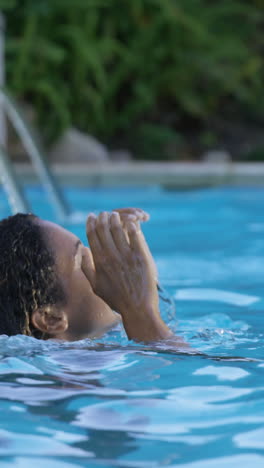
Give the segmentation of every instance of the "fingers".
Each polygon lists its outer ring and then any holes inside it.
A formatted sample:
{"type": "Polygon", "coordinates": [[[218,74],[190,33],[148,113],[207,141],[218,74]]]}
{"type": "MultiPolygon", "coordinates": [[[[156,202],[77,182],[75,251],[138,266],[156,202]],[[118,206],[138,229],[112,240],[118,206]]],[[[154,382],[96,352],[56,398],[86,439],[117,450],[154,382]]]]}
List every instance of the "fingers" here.
{"type": "Polygon", "coordinates": [[[139,208],[124,208],[120,209],[115,209],[114,211],[119,213],[122,222],[125,222],[129,220],[136,221],[144,222],[149,220],[150,217],[148,213],[143,210],[139,208]]]}
{"type": "Polygon", "coordinates": [[[94,263],[92,254],[89,248],[84,248],[84,252],[82,260],[82,265],[81,265],[83,273],[84,273],[91,285],[94,290],[96,286],[96,276],[94,263]]]}
{"type": "Polygon", "coordinates": [[[145,251],[145,254],[152,267],[153,273],[155,277],[156,282],[158,282],[158,272],[156,264],[150,250],[146,240],[143,234],[143,232],[141,236],[142,244],[142,245],[145,251]]]}
{"type": "Polygon", "coordinates": [[[131,249],[136,252],[138,252],[145,255],[145,248],[144,237],[140,228],[138,224],[130,221],[127,224],[127,232],[130,244],[131,249]]]}
{"type": "Polygon", "coordinates": [[[101,246],[103,250],[109,254],[116,255],[118,254],[118,250],[114,241],[113,238],[110,226],[110,214],[106,212],[101,212],[97,218],[96,227],[97,234],[100,241],[101,246]]]}
{"type": "Polygon", "coordinates": [[[127,226],[127,232],[131,249],[136,252],[143,256],[144,259],[147,263],[151,269],[156,281],[158,281],[158,273],[156,265],[151,253],[149,247],[142,231],[138,223],[129,222],[127,226]]]}
{"type": "MultiPolygon", "coordinates": [[[[154,264],[151,254],[149,250],[143,234],[140,228],[139,221],[134,213],[138,211],[138,209],[131,208],[126,210],[126,222],[123,227],[120,213],[115,211],[111,213],[103,212],[97,217],[93,214],[89,215],[87,222],[87,236],[93,254],[94,262],[96,266],[105,261],[109,262],[116,260],[120,261],[124,257],[128,259],[132,250],[139,253],[144,256],[145,260],[154,264]]],[[[139,210],[143,213],[140,214],[141,219],[145,219],[147,215],[143,210],[139,210]]]]}
{"type": "Polygon", "coordinates": [[[127,238],[120,220],[120,217],[118,213],[113,213],[101,212],[98,217],[92,214],[88,216],[87,225],[87,235],[94,259],[95,265],[102,261],[120,260],[125,255],[129,254],[129,244],[127,238]]]}
{"type": "Polygon", "coordinates": [[[110,217],[111,229],[112,235],[116,246],[120,252],[122,256],[125,256],[129,254],[130,250],[128,239],[126,233],[123,228],[120,218],[119,213],[115,212],[113,212],[110,217]]]}
{"type": "Polygon", "coordinates": [[[101,252],[101,247],[100,242],[96,229],[96,223],[97,219],[95,215],[91,213],[88,217],[86,225],[86,232],[89,244],[91,248],[94,257],[95,263],[98,256],[101,252]]]}

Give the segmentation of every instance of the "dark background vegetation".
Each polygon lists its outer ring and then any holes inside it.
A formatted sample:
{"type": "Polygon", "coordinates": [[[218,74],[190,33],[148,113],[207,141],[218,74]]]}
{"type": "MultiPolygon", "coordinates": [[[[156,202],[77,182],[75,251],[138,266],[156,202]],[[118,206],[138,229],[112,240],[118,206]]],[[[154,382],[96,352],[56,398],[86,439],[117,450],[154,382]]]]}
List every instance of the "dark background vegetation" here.
{"type": "Polygon", "coordinates": [[[262,136],[264,120],[264,33],[264,0],[32,0],[0,0],[0,8],[6,17],[7,39],[6,49],[7,87],[17,98],[32,105],[46,141],[51,143],[70,125],[94,135],[111,147],[129,148],[139,157],[154,159],[195,159],[208,149],[227,149],[237,159],[264,159],[264,140],[262,136]]]}

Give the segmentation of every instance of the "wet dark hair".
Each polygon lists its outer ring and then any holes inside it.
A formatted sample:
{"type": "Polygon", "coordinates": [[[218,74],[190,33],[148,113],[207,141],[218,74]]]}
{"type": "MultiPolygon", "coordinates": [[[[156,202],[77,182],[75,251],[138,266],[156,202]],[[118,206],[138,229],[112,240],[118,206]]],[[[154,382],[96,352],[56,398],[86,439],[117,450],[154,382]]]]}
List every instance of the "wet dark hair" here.
{"type": "Polygon", "coordinates": [[[32,314],[36,309],[46,306],[65,303],[66,297],[61,283],[55,271],[55,258],[45,239],[41,228],[37,223],[37,217],[30,214],[17,214],[0,221],[0,334],[12,335],[21,334],[42,338],[42,332],[34,328],[31,319],[32,314]]]}

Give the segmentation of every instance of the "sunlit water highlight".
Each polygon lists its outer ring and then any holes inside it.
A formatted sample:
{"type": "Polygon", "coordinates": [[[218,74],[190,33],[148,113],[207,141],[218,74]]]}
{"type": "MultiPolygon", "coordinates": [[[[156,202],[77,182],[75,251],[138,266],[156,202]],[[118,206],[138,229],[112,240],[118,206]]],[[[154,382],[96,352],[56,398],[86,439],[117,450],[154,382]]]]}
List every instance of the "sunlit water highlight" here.
{"type": "MultiPolygon", "coordinates": [[[[85,242],[84,221],[87,212],[111,209],[123,206],[140,206],[151,213],[151,221],[145,227],[145,232],[158,265],[165,298],[161,303],[163,316],[173,329],[201,353],[190,355],[176,352],[161,345],[155,348],[129,342],[122,329],[114,330],[100,340],[69,343],[44,342],[21,336],[0,338],[0,466],[24,468],[31,466],[58,468],[95,467],[138,467],[232,468],[237,465],[241,468],[264,467],[264,287],[264,188],[234,188],[199,190],[187,192],[165,191],[158,187],[147,189],[95,189],[87,190],[67,188],[66,195],[76,212],[70,228],[85,242]],[[176,303],[177,315],[169,298],[176,303]]],[[[36,213],[52,220],[52,214],[40,189],[31,186],[26,190],[36,213]]],[[[0,217],[8,216],[9,212],[2,192],[0,192],[0,217]]]]}

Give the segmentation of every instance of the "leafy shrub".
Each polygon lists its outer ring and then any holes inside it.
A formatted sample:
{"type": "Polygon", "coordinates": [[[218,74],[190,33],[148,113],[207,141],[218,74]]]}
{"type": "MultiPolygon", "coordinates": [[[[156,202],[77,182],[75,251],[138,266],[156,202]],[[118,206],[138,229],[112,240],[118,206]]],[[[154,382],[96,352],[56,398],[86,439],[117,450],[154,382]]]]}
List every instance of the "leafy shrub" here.
{"type": "Polygon", "coordinates": [[[7,24],[7,86],[17,97],[33,104],[46,137],[51,140],[58,136],[66,127],[73,125],[98,137],[109,144],[118,141],[134,141],[138,151],[151,155],[153,144],[148,145],[149,137],[153,128],[159,128],[157,139],[170,138],[174,131],[178,139],[177,129],[182,129],[187,121],[202,124],[215,114],[244,115],[263,123],[264,103],[263,90],[264,74],[263,55],[264,37],[262,33],[264,22],[264,0],[220,0],[113,0],[0,0],[0,8],[5,13],[7,24]]]}

